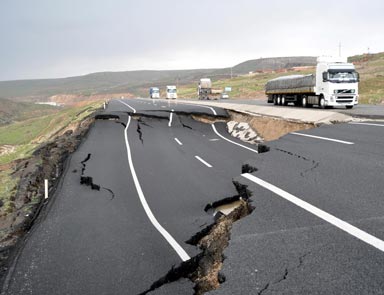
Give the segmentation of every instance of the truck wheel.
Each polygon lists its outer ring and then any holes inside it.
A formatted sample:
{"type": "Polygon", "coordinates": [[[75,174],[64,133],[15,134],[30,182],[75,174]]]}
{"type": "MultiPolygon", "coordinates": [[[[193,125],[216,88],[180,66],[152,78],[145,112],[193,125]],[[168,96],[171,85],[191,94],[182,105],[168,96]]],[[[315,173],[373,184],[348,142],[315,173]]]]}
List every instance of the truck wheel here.
{"type": "Polygon", "coordinates": [[[304,108],[308,107],[307,101],[307,97],[304,95],[302,98],[302,105],[304,108]]]}
{"type": "Polygon", "coordinates": [[[281,96],[279,95],[277,99],[278,103],[276,104],[281,105],[281,96]]]}
{"type": "Polygon", "coordinates": [[[346,106],[346,109],[352,109],[354,107],[352,106],[346,106]]]}
{"type": "Polygon", "coordinates": [[[325,100],[323,96],[321,96],[319,100],[319,108],[324,109],[325,109],[325,100]]]}
{"type": "Polygon", "coordinates": [[[277,96],[275,96],[274,95],[273,100],[274,105],[278,105],[277,96]]]}
{"type": "Polygon", "coordinates": [[[282,96],[282,100],[281,98],[282,102],[282,105],[286,106],[287,104],[285,96],[282,96]]]}

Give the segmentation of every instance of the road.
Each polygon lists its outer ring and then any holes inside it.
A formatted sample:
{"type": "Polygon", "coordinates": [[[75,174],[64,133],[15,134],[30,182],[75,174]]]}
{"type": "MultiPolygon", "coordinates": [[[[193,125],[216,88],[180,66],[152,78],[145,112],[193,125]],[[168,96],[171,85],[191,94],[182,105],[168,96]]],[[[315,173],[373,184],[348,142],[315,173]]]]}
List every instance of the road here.
{"type": "MultiPolygon", "coordinates": [[[[323,110],[316,107],[312,108],[320,111],[330,111],[330,110],[348,115],[354,117],[358,118],[375,119],[384,119],[384,105],[374,105],[360,104],[351,109],[345,109],[345,107],[335,107],[331,109],[327,109],[323,110]]],[[[245,104],[252,105],[267,106],[277,108],[300,108],[302,107],[297,107],[293,105],[283,106],[275,106],[271,103],[267,103],[266,99],[231,99],[229,100],[218,100],[215,102],[224,103],[245,104]]]]}
{"type": "MultiPolygon", "coordinates": [[[[139,294],[150,289],[151,285],[166,275],[168,271],[195,256],[201,251],[186,241],[213,222],[213,216],[204,211],[206,205],[238,194],[233,181],[249,186],[254,212],[234,224],[221,273],[226,277],[219,289],[208,294],[384,294],[384,226],[383,170],[384,166],[384,122],[364,124],[340,124],[289,134],[269,144],[271,151],[261,154],[255,153],[255,147],[241,142],[227,134],[225,123],[206,124],[193,119],[189,113],[222,117],[227,115],[223,109],[161,100],[131,99],[110,102],[105,113],[119,116],[119,120],[97,120],[79,149],[72,155],[58,190],[48,203],[32,232],[27,236],[15,262],[7,275],[2,294],[139,294]],[[100,186],[100,191],[80,184],[81,175],[92,177],[93,183],[100,186]],[[256,168],[256,172],[241,174],[244,162],[256,168]]],[[[194,294],[194,284],[185,278],[155,289],[151,294],[194,294]]]]}

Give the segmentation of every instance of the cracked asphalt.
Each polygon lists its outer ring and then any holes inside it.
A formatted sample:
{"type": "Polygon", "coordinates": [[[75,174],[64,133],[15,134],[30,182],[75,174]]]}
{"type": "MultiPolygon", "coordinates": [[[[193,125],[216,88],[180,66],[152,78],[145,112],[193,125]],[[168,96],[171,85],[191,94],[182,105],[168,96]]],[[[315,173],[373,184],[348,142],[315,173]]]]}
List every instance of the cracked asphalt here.
{"type": "MultiPolygon", "coordinates": [[[[227,115],[225,110],[162,100],[133,99],[123,101],[111,101],[105,113],[112,113],[119,116],[120,120],[97,120],[80,147],[71,157],[60,187],[49,202],[31,233],[27,236],[15,262],[6,277],[1,294],[140,294],[182,261],[179,255],[151,223],[140,201],[136,184],[127,159],[127,151],[124,134],[128,116],[132,116],[127,131],[133,166],[147,203],[159,223],[192,258],[200,251],[185,241],[213,222],[213,217],[203,210],[207,204],[237,195],[233,181],[247,185],[252,194],[253,213],[234,224],[222,271],[226,279],[219,289],[208,294],[384,294],[384,253],[260,186],[241,176],[243,164],[248,172],[274,185],[382,240],[384,239],[384,172],[384,128],[379,126],[343,124],[322,127],[301,132],[318,138],[289,134],[276,141],[268,143],[270,152],[258,154],[228,142],[215,133],[211,125],[195,121],[187,113],[227,115]],[[97,190],[79,183],[82,175],[92,177],[92,183],[106,189],[97,190]],[[355,143],[350,145],[324,140],[319,137],[337,139],[355,143]],[[173,116],[169,127],[172,110],[173,116]]],[[[159,287],[148,294],[194,294],[194,284],[188,280],[182,279],[159,287]]],[[[215,123],[216,129],[222,136],[247,147],[256,148],[229,136],[224,123],[215,123]]]]}

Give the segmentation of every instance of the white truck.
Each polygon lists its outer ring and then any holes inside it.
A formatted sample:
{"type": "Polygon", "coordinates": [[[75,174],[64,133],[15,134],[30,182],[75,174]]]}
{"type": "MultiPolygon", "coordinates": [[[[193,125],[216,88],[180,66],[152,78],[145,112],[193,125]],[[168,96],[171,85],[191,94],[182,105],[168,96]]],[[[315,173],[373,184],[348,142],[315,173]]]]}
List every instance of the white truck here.
{"type": "Polygon", "coordinates": [[[201,78],[198,85],[198,96],[199,100],[219,99],[223,91],[219,89],[213,89],[211,79],[207,78],[201,78]]]}
{"type": "Polygon", "coordinates": [[[176,99],[177,97],[177,90],[176,86],[172,86],[174,85],[170,86],[166,86],[166,99],[176,99]]]}
{"type": "Polygon", "coordinates": [[[160,98],[160,91],[158,87],[151,87],[149,91],[150,97],[151,99],[160,98]]]}
{"type": "Polygon", "coordinates": [[[286,105],[289,103],[293,103],[298,106],[309,107],[316,105],[322,108],[338,106],[344,106],[349,109],[358,104],[358,90],[359,74],[356,72],[355,67],[352,63],[347,63],[347,59],[343,58],[319,57],[317,60],[316,73],[308,75],[294,75],[279,77],[268,81],[265,86],[265,92],[268,98],[268,102],[277,105],[286,105]]]}

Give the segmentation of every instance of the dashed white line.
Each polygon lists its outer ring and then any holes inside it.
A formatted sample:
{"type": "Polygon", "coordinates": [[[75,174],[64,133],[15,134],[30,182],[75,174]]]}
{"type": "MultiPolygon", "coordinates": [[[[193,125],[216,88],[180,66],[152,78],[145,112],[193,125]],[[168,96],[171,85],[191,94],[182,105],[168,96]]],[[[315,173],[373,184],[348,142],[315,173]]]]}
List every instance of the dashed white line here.
{"type": "Polygon", "coordinates": [[[153,214],[146,200],[140,184],[133,164],[131,151],[129,145],[127,131],[128,133],[128,128],[131,120],[131,116],[129,116],[126,127],[124,131],[125,140],[127,152],[127,156],[129,165],[132,175],[136,189],[140,199],[142,205],[149,219],[154,226],[161,234],[167,241],[177,253],[182,260],[182,261],[186,261],[190,259],[190,256],[186,252],[168,232],[162,227],[153,214]]]}
{"type": "Polygon", "coordinates": [[[384,241],[381,240],[338,218],[310,204],[287,192],[263,180],[248,173],[242,174],[242,175],[242,176],[268,190],[283,198],[288,201],[318,217],[342,230],[366,243],[384,252],[384,241]]]}
{"type": "Polygon", "coordinates": [[[295,132],[291,132],[290,134],[301,136],[313,138],[329,141],[345,144],[349,145],[353,145],[355,143],[346,141],[335,139],[324,137],[317,136],[306,134],[299,133],[295,132]]]}
{"type": "Polygon", "coordinates": [[[201,162],[206,166],[210,168],[212,168],[212,165],[211,165],[204,160],[198,156],[195,156],[195,158],[201,162]]]}
{"type": "Polygon", "coordinates": [[[174,139],[179,145],[183,145],[183,144],[179,139],[175,138],[174,139]]]}
{"type": "Polygon", "coordinates": [[[384,124],[380,124],[368,123],[361,123],[355,122],[351,122],[348,124],[356,125],[360,125],[375,126],[384,127],[384,124]]]}
{"type": "Polygon", "coordinates": [[[216,129],[214,124],[211,124],[212,127],[214,131],[218,136],[227,141],[231,143],[241,147],[245,149],[249,150],[255,153],[258,153],[258,151],[243,145],[235,142],[226,138],[219,133],[218,132],[216,129]]]}
{"type": "Polygon", "coordinates": [[[168,127],[171,127],[173,115],[174,109],[171,110],[173,111],[171,111],[169,120],[168,127]]]}
{"type": "Polygon", "coordinates": [[[134,113],[136,113],[136,109],[135,109],[126,103],[120,100],[119,101],[119,102],[127,106],[131,109],[132,109],[134,113]]]}

